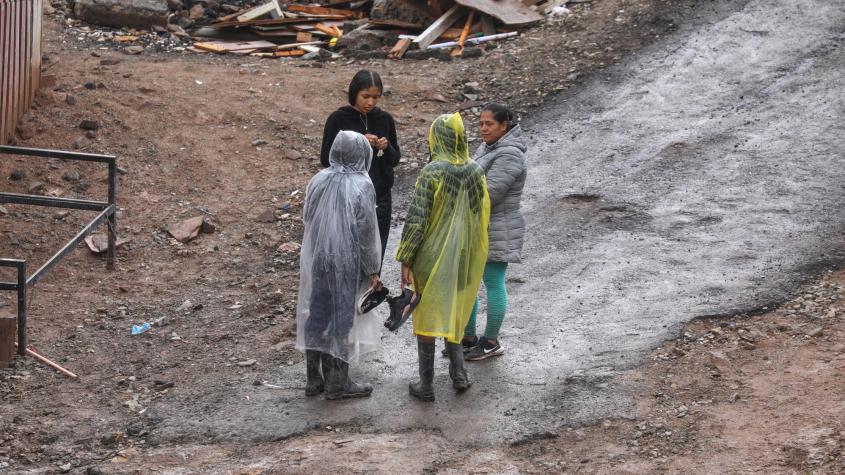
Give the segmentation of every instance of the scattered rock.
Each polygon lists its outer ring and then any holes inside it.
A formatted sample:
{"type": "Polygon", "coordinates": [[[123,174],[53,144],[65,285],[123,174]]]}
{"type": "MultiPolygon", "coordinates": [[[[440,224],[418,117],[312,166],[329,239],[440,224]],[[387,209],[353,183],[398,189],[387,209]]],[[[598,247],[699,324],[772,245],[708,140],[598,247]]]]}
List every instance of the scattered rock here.
{"type": "Polygon", "coordinates": [[[807,336],[811,337],[815,337],[820,336],[823,332],[823,327],[816,327],[812,329],[807,333],[807,336]]]}
{"type": "Polygon", "coordinates": [[[201,19],[205,16],[205,11],[201,3],[197,3],[189,10],[188,14],[188,18],[195,21],[201,19]]]}
{"type": "Polygon", "coordinates": [[[91,90],[95,90],[97,87],[97,85],[93,82],[87,82],[83,84],[84,88],[91,90]]]}
{"type": "Polygon", "coordinates": [[[91,130],[95,131],[98,130],[100,126],[98,122],[94,120],[87,119],[83,119],[79,124],[79,128],[83,129],[84,130],[91,130]]]}
{"type": "Polygon", "coordinates": [[[710,365],[717,369],[721,373],[725,373],[729,371],[731,367],[731,363],[729,359],[722,352],[718,351],[710,351],[709,354],[709,361],[710,365]]]}
{"type": "Polygon", "coordinates": [[[77,102],[75,96],[68,94],[65,99],[65,100],[67,104],[72,106],[76,104],[77,102]]]}
{"type": "Polygon", "coordinates": [[[144,51],[144,47],[139,45],[131,45],[133,46],[128,46],[122,49],[122,52],[125,54],[132,55],[136,55],[140,54],[144,51]]]}
{"type": "Polygon", "coordinates": [[[167,229],[168,233],[177,240],[184,243],[193,240],[201,233],[211,234],[217,229],[210,223],[206,221],[204,217],[200,216],[198,217],[190,218],[179,223],[171,225],[167,229]]]}
{"type": "Polygon", "coordinates": [[[250,360],[241,361],[236,364],[240,367],[249,367],[254,366],[257,362],[257,361],[253,359],[248,359],[250,360]]]}
{"type": "Polygon", "coordinates": [[[68,215],[69,217],[70,212],[66,210],[56,212],[53,216],[53,219],[58,220],[64,220],[68,215]]]}
{"type": "Polygon", "coordinates": [[[266,145],[268,142],[266,140],[260,139],[256,139],[252,141],[251,144],[254,147],[258,147],[264,145],[266,145]]]}
{"type": "Polygon", "coordinates": [[[122,60],[114,58],[106,58],[100,60],[100,65],[106,66],[110,66],[119,64],[122,60]]]}
{"type": "Polygon", "coordinates": [[[294,149],[286,149],[285,152],[285,158],[289,159],[290,160],[297,160],[301,158],[302,157],[301,153],[294,149]]]}
{"type": "Polygon", "coordinates": [[[34,181],[36,182],[31,182],[28,188],[28,193],[31,194],[39,194],[44,191],[45,185],[45,184],[39,181],[34,181]]]}
{"type": "Polygon", "coordinates": [[[5,216],[9,214],[8,210],[5,207],[1,206],[0,207],[0,216],[5,216]]]}
{"type": "Polygon", "coordinates": [[[62,176],[63,180],[71,182],[77,182],[81,179],[80,174],[78,171],[65,171],[62,176]]]}
{"type": "Polygon", "coordinates": [[[287,242],[279,246],[277,250],[286,254],[293,254],[299,252],[301,245],[295,242],[287,242]]]}
{"type": "Polygon", "coordinates": [[[275,209],[271,208],[264,211],[256,217],[255,221],[261,223],[271,223],[275,222],[275,209]]]}
{"type": "Polygon", "coordinates": [[[26,173],[20,170],[13,170],[10,175],[10,180],[14,181],[18,181],[23,179],[26,177],[26,173]]]}

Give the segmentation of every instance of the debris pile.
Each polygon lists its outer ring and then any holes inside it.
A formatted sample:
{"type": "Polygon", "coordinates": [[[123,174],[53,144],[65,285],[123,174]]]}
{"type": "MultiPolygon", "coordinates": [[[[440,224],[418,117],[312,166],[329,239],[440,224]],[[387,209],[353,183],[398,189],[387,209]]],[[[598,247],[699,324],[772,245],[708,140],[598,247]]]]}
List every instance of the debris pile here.
{"type": "Polygon", "coordinates": [[[558,12],[568,0],[408,0],[370,0],[358,1],[340,0],[320,5],[308,4],[280,5],[277,0],[271,1],[224,16],[193,32],[191,36],[203,38],[188,49],[195,52],[229,53],[269,58],[301,56],[307,58],[335,58],[339,55],[332,50],[347,50],[350,56],[363,53],[367,56],[401,59],[410,51],[418,51],[408,56],[428,57],[440,50],[452,57],[464,56],[466,46],[517,36],[517,28],[533,25],[543,19],[542,13],[558,12]]]}

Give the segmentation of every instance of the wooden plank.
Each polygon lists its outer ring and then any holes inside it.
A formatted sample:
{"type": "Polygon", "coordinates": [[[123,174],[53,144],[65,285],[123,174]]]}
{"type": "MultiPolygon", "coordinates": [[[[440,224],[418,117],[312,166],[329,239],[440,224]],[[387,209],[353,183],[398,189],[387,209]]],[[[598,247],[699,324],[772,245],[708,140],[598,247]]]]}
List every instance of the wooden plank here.
{"type": "Polygon", "coordinates": [[[395,29],[415,31],[421,31],[425,29],[425,25],[390,19],[369,19],[368,24],[375,29],[395,29]]]}
{"type": "Polygon", "coordinates": [[[313,35],[309,32],[301,31],[296,34],[296,42],[300,43],[313,41],[312,40],[313,35]]]}
{"type": "Polygon", "coordinates": [[[6,313],[0,309],[0,368],[6,368],[13,359],[15,352],[16,330],[16,316],[10,312],[6,313]]]}
{"type": "Polygon", "coordinates": [[[194,47],[200,49],[212,52],[221,53],[245,50],[274,49],[278,46],[274,43],[263,41],[244,41],[240,42],[236,41],[220,41],[198,42],[193,44],[194,47]]]}
{"type": "Polygon", "coordinates": [[[464,12],[464,8],[456,4],[434,22],[413,41],[422,49],[424,49],[432,43],[454,24],[464,12]]]}
{"type": "Polygon", "coordinates": [[[357,11],[329,8],[312,5],[302,5],[292,4],[287,6],[287,11],[293,12],[304,13],[313,15],[334,16],[340,16],[348,18],[361,18],[364,16],[362,12],[357,11]]]}
{"type": "Polygon", "coordinates": [[[399,39],[393,47],[388,54],[388,57],[392,59],[400,59],[404,56],[411,44],[412,40],[408,39],[399,39]]]}
{"type": "Polygon", "coordinates": [[[277,57],[290,57],[303,56],[306,52],[303,50],[299,49],[295,49],[293,50],[276,51],[274,54],[277,57]]]}
{"type": "Polygon", "coordinates": [[[342,32],[339,28],[335,26],[329,27],[323,24],[319,23],[313,26],[315,29],[333,37],[339,38],[342,36],[342,32]]]}
{"type": "Polygon", "coordinates": [[[266,15],[275,14],[276,18],[283,16],[282,12],[276,0],[270,0],[272,1],[256,7],[236,17],[238,22],[246,22],[260,18],[266,15]]]}
{"type": "Polygon", "coordinates": [[[277,51],[291,50],[300,48],[304,46],[315,46],[324,45],[328,42],[322,41],[312,41],[313,42],[287,44],[285,45],[280,45],[276,47],[277,51]]]}

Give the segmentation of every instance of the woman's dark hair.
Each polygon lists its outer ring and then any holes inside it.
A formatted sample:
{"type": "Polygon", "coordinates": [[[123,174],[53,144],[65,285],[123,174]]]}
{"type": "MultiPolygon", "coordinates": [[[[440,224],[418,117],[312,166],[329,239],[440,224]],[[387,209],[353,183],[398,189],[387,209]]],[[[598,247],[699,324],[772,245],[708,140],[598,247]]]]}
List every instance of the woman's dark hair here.
{"type": "Polygon", "coordinates": [[[360,70],[353,77],[348,89],[348,100],[349,104],[354,106],[359,92],[364,89],[375,87],[378,91],[380,96],[383,92],[383,85],[380,76],[377,72],[369,70],[360,70]]]}
{"type": "Polygon", "coordinates": [[[503,105],[495,103],[488,103],[481,111],[488,111],[492,113],[494,120],[500,123],[507,122],[509,131],[512,128],[517,125],[514,119],[513,113],[503,105]]]}

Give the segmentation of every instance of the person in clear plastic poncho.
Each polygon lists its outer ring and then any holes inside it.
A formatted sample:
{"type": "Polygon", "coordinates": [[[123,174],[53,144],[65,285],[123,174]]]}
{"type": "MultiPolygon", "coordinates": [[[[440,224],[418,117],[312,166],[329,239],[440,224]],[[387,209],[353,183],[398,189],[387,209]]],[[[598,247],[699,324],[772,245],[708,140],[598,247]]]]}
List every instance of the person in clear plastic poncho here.
{"type": "Polygon", "coordinates": [[[365,137],[357,132],[341,131],[334,140],[330,153],[330,167],[319,172],[308,184],[304,209],[304,232],[300,263],[300,284],[297,311],[297,349],[305,351],[307,368],[306,395],[315,395],[325,390],[326,399],[369,396],[373,386],[351,382],[348,376],[349,362],[356,362],[360,355],[377,349],[380,341],[380,323],[374,312],[358,314],[356,303],[359,296],[371,286],[381,287],[378,275],[381,263],[381,246],[377,223],[374,187],[367,173],[372,159],[372,149],[365,137]]]}
{"type": "Polygon", "coordinates": [[[418,341],[420,383],[410,384],[410,393],[421,400],[434,401],[433,386],[434,338],[444,337],[450,360],[450,376],[456,389],[465,391],[470,385],[464,366],[463,351],[460,342],[476,299],[488,252],[488,228],[490,205],[483,170],[470,159],[464,126],[460,114],[440,115],[431,126],[429,139],[431,162],[424,167],[417,181],[397,254],[397,260],[402,263],[402,288],[411,283],[421,299],[413,314],[413,328],[418,341]]]}

